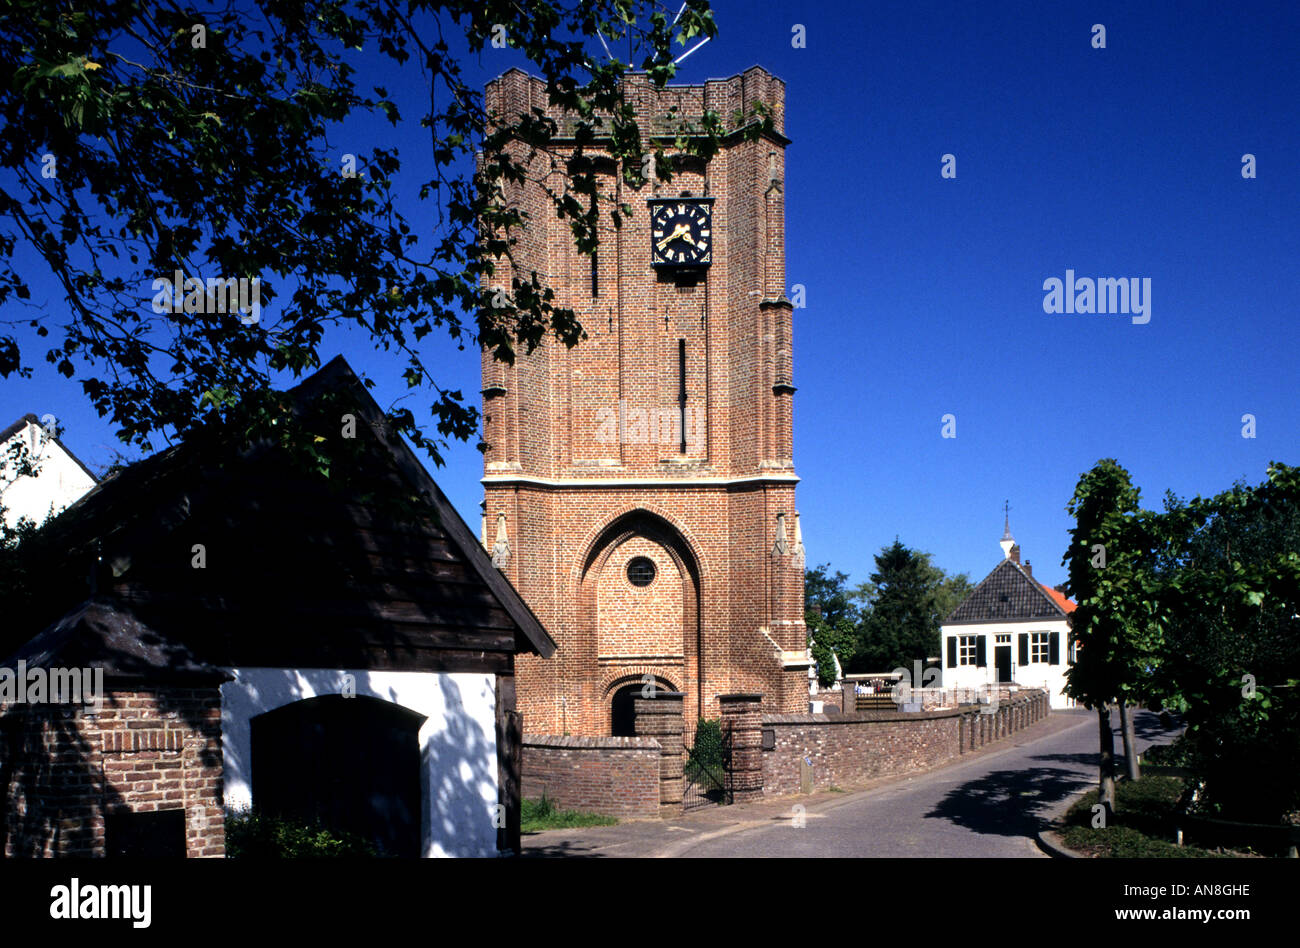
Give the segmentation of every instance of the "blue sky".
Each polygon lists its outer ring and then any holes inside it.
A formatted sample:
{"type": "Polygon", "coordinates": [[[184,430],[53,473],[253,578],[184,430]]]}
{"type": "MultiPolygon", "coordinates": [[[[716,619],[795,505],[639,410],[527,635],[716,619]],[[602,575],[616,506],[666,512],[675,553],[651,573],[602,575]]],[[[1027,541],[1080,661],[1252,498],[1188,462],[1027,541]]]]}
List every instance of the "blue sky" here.
{"type": "MultiPolygon", "coordinates": [[[[1079,476],[1101,457],[1115,457],[1131,471],[1149,507],[1169,488],[1181,494],[1214,493],[1239,478],[1260,482],[1271,459],[1300,464],[1296,316],[1300,250],[1300,7],[1290,3],[907,3],[862,5],[716,2],[720,36],[683,63],[678,80],[693,83],[763,65],[787,82],[787,283],[805,286],[807,307],[795,312],[795,457],[809,565],[828,561],[857,581],[871,573],[874,553],[895,538],[931,553],[939,566],[980,580],[999,560],[1003,499],[1011,500],[1011,527],[1041,581],[1061,583],[1070,519],[1064,509],[1079,476]],[[1069,270],[1081,276],[1151,279],[1150,323],[1135,326],[1126,315],[1045,314],[1043,282],[1069,270]],[[1242,154],[1256,155],[1258,178],[1242,179],[1242,154]],[[956,155],[956,179],[940,177],[942,155],[956,155]],[[1090,45],[1095,22],[1106,26],[1106,49],[1090,45]],[[940,437],[944,414],[956,416],[956,438],[940,437]],[[806,27],[806,49],[790,44],[795,23],[806,27]],[[1245,413],[1256,417],[1256,438],[1241,437],[1245,413]]],[[[65,440],[92,468],[110,462],[118,442],[75,387],[37,359],[33,381],[0,381],[0,424],[23,412],[54,413],[65,426],[65,440]]],[[[436,478],[472,527],[479,525],[481,457],[473,445],[454,444],[436,478]]],[[[375,396],[385,405],[403,393],[397,371],[358,339],[327,338],[326,359],[338,350],[379,382],[375,396]]],[[[428,347],[443,384],[478,398],[478,356],[439,340],[428,347]]],[[[493,51],[474,64],[484,80],[520,62],[513,51],[493,51]]],[[[411,136],[406,162],[418,161],[418,137],[411,136]]]]}

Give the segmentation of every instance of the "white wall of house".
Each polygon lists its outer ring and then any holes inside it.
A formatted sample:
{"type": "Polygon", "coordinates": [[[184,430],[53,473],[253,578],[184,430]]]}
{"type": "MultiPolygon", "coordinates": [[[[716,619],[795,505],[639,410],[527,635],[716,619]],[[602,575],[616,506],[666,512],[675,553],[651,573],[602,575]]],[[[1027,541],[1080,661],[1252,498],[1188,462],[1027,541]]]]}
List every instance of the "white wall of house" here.
{"type": "Polygon", "coordinates": [[[230,668],[234,680],[221,686],[225,803],[228,810],[246,809],[252,805],[251,718],[293,702],[323,695],[346,693],[349,674],[356,694],[390,701],[428,717],[419,731],[422,764],[421,787],[423,810],[421,819],[422,851],[425,856],[494,856],[498,853],[496,811],[498,796],[495,677],[490,674],[258,668],[230,668]]]}
{"type": "Polygon", "coordinates": [[[998,635],[1008,635],[1011,648],[1011,677],[1016,684],[1026,687],[1044,688],[1050,693],[1052,709],[1074,708],[1075,702],[1062,693],[1066,683],[1065,672],[1069,666],[1068,625],[1066,619],[1007,622],[973,623],[942,626],[942,665],[941,680],[945,688],[975,688],[997,682],[996,650],[998,635]],[[1031,646],[1029,664],[1020,663],[1020,633],[1030,633],[1032,645],[1032,633],[1057,633],[1059,637],[1059,664],[1053,665],[1045,660],[1038,660],[1031,646]],[[949,639],[955,637],[959,639],[965,636],[985,636],[986,666],[981,667],[963,662],[962,649],[958,649],[958,664],[955,668],[948,665],[949,639]]]}
{"type": "Polygon", "coordinates": [[[39,472],[36,476],[28,475],[16,477],[16,471],[5,461],[0,461],[0,502],[5,508],[4,518],[6,525],[13,527],[25,516],[40,525],[52,514],[57,515],[94,487],[96,482],[70,454],[54,439],[47,437],[42,426],[29,422],[0,447],[0,457],[7,458],[7,449],[16,439],[25,442],[31,457],[39,462],[39,472]]]}

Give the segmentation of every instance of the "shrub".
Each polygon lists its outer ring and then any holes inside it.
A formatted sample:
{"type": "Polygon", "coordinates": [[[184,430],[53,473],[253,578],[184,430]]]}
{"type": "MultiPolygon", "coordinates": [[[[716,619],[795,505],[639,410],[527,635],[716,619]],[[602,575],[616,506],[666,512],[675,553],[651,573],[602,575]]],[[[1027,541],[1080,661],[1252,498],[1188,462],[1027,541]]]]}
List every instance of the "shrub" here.
{"type": "Polygon", "coordinates": [[[700,718],[697,724],[691,756],[692,762],[719,773],[724,767],[723,738],[719,720],[700,718]]]}
{"type": "Polygon", "coordinates": [[[268,816],[252,812],[231,814],[226,821],[226,849],[228,858],[270,859],[365,858],[379,855],[375,845],[355,834],[334,830],[289,819],[268,816]]]}

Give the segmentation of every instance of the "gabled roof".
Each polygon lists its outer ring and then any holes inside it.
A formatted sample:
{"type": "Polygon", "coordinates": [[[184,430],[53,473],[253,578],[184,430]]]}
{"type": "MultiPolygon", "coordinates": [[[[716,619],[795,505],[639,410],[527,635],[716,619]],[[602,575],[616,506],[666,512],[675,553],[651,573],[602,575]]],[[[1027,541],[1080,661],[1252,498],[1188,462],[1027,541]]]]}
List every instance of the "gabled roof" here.
{"type": "MultiPolygon", "coordinates": [[[[322,442],[340,437],[335,407],[356,417],[355,439],[343,443],[356,447],[364,491],[340,490],[293,468],[276,442],[241,447],[221,432],[198,436],[127,467],[99,484],[40,531],[37,537],[53,562],[42,572],[57,589],[44,603],[52,613],[30,621],[39,628],[88,595],[83,582],[92,563],[97,592],[203,662],[217,666],[384,668],[399,670],[455,670],[488,662],[504,670],[512,652],[527,651],[550,657],[556,645],[400,436],[389,433],[383,413],[343,358],[336,358],[289,393],[308,424],[325,424],[322,442]],[[203,543],[207,560],[203,569],[192,568],[191,547],[203,543]],[[329,418],[312,414],[329,395],[329,418]]],[[[342,467],[347,451],[332,456],[342,467]]]]}
{"type": "MultiPolygon", "coordinates": [[[[0,431],[0,446],[30,424],[42,427],[40,419],[34,413],[27,413],[5,428],[0,431]]],[[[90,478],[93,483],[98,483],[99,479],[59,438],[55,437],[50,439],[90,478]]]]}
{"type": "Polygon", "coordinates": [[[539,620],[506,577],[492,564],[490,556],[403,439],[389,433],[382,411],[343,357],[339,355],[293,391],[309,398],[322,391],[348,389],[357,399],[361,415],[377,439],[389,449],[402,472],[432,505],[439,519],[439,524],[452,538],[482,581],[486,584],[538,653],[547,659],[554,653],[556,645],[539,620]]]}
{"type": "Polygon", "coordinates": [[[1074,605],[1059,594],[1054,594],[1038,583],[1014,560],[1006,558],[991,571],[947,618],[944,624],[978,623],[998,621],[1056,620],[1064,618],[1074,605]]]}

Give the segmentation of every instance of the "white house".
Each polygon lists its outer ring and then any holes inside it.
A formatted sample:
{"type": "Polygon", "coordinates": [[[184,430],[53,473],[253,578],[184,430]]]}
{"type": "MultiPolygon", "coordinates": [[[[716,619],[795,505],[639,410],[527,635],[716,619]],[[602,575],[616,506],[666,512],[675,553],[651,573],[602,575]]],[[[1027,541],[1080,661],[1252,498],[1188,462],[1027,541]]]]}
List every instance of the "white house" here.
{"type": "Polygon", "coordinates": [[[1061,593],[1034,581],[1030,562],[1020,563],[1020,549],[1007,528],[1001,542],[1004,558],[955,609],[941,627],[943,655],[942,683],[945,688],[978,688],[999,683],[1047,689],[1053,710],[1074,707],[1074,701],[1064,695],[1065,672],[1074,659],[1074,647],[1069,634],[1068,616],[1076,606],[1061,593]]]}
{"type": "Polygon", "coordinates": [[[96,485],[97,479],[74,454],[43,426],[35,415],[27,414],[0,432],[0,498],[5,524],[12,528],[24,517],[39,525],[52,515],[57,515],[80,498],[96,485]],[[27,457],[37,468],[36,474],[20,473],[13,457],[13,449],[19,445],[25,447],[27,457]]]}

